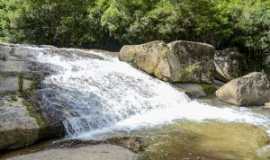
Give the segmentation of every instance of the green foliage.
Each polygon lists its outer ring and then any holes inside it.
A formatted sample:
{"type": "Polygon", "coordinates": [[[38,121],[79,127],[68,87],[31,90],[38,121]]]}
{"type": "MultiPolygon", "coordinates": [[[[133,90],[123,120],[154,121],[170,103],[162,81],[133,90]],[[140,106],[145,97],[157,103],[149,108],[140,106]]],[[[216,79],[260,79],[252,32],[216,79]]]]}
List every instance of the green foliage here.
{"type": "Polygon", "coordinates": [[[17,32],[15,33],[13,29],[16,24],[14,23],[17,16],[18,16],[18,12],[20,9],[22,7],[17,4],[21,3],[22,5],[22,1],[20,0],[0,0],[0,41],[10,41],[14,38],[14,34],[19,34],[19,32],[17,32]]]}
{"type": "Polygon", "coordinates": [[[100,18],[99,13],[94,10],[89,10],[89,6],[93,5],[93,0],[78,0],[74,1],[66,0],[36,0],[38,1],[30,0],[26,0],[27,6],[20,12],[20,16],[16,19],[17,21],[18,29],[24,33],[24,37],[23,39],[29,42],[39,44],[51,44],[61,46],[87,46],[92,47],[96,45],[101,43],[107,33],[100,26],[100,18]]]}
{"type": "Polygon", "coordinates": [[[234,34],[233,35],[233,41],[236,45],[240,45],[240,46],[263,51],[266,51],[270,44],[270,6],[270,0],[249,0],[245,1],[237,0],[231,0],[223,4],[224,9],[226,16],[232,18],[231,24],[229,25],[232,29],[234,34]]]}
{"type": "Polygon", "coordinates": [[[270,40],[270,0],[166,0],[63,0],[0,0],[0,39],[16,42],[28,42],[38,44],[51,44],[61,46],[94,47],[120,47],[118,45],[142,43],[158,39],[168,41],[180,39],[198,41],[210,43],[219,48],[231,47],[236,46],[243,50],[257,54],[269,52],[270,40]]]}
{"type": "Polygon", "coordinates": [[[229,17],[229,21],[227,22],[228,26],[227,28],[231,29],[232,33],[229,40],[227,40],[227,43],[232,46],[236,46],[241,49],[246,53],[247,59],[250,65],[251,70],[259,70],[263,69],[262,62],[265,57],[266,53],[270,52],[269,48],[270,48],[270,0],[248,0],[244,1],[238,0],[224,0],[224,4],[220,4],[221,9],[221,13],[225,17],[229,17]]]}

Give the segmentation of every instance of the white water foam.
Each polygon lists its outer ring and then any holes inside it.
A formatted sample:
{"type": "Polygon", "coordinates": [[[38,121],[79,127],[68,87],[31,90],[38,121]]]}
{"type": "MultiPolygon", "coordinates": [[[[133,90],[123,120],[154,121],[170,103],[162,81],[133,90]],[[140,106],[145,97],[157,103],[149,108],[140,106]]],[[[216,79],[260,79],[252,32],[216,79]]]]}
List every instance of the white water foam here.
{"type": "Polygon", "coordinates": [[[192,100],[186,95],[178,91],[167,83],[158,80],[138,70],[123,62],[118,61],[118,59],[102,55],[102,53],[92,52],[92,54],[103,56],[104,60],[75,56],[75,55],[70,58],[59,55],[55,55],[45,54],[40,52],[36,57],[39,62],[49,64],[53,67],[57,66],[57,72],[44,80],[45,86],[54,86],[55,96],[60,98],[54,98],[46,97],[53,107],[61,105],[62,112],[66,112],[64,123],[69,137],[85,137],[89,138],[101,133],[116,130],[129,130],[169,123],[175,120],[185,119],[197,121],[212,120],[216,120],[232,122],[243,122],[265,126],[270,122],[269,118],[258,114],[253,113],[248,110],[243,110],[231,108],[221,108],[200,103],[192,100]]]}

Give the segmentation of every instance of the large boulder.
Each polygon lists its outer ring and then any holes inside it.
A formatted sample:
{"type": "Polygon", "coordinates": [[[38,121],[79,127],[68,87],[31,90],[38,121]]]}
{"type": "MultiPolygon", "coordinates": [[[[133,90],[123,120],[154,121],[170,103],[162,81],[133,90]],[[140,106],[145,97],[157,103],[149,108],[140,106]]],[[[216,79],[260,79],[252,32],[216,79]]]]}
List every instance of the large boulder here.
{"type": "Polygon", "coordinates": [[[216,92],[216,96],[221,100],[228,103],[240,106],[254,106],[263,105],[270,100],[270,83],[268,79],[266,74],[258,72],[254,72],[247,75],[233,80],[229,82],[223,86],[216,92]]]}
{"type": "Polygon", "coordinates": [[[228,49],[217,51],[215,55],[214,60],[216,71],[217,72],[215,76],[216,78],[226,82],[239,77],[243,76],[244,72],[246,69],[247,64],[244,57],[243,56],[237,49],[233,48],[228,48],[228,49]]]}
{"type": "Polygon", "coordinates": [[[139,45],[134,45],[124,46],[121,50],[119,55],[119,59],[127,62],[131,63],[140,69],[148,73],[153,75],[158,78],[165,81],[176,82],[194,82],[199,83],[203,82],[210,83],[213,79],[214,67],[214,63],[213,61],[215,50],[213,46],[203,43],[194,42],[186,41],[175,41],[168,44],[162,41],[154,41],[145,44],[139,45]]]}

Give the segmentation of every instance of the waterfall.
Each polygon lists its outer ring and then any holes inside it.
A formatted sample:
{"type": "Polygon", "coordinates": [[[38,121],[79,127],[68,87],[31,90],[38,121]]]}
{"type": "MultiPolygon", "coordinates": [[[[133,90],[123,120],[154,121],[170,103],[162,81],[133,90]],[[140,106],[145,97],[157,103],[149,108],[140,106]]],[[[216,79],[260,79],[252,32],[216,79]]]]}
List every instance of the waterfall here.
{"type": "Polygon", "coordinates": [[[101,58],[92,58],[73,54],[68,56],[59,54],[50,54],[40,50],[35,55],[35,60],[50,67],[54,72],[50,75],[46,77],[42,83],[42,103],[56,109],[63,114],[65,128],[68,136],[71,137],[90,136],[100,132],[114,129],[119,130],[130,130],[173,122],[171,121],[184,119],[197,121],[212,120],[244,122],[260,125],[264,125],[268,123],[269,119],[263,116],[250,112],[247,108],[246,110],[231,108],[222,108],[203,104],[191,99],[185,94],[178,91],[169,84],[154,78],[111,56],[104,55],[100,52],[91,51],[91,54],[101,58]]]}

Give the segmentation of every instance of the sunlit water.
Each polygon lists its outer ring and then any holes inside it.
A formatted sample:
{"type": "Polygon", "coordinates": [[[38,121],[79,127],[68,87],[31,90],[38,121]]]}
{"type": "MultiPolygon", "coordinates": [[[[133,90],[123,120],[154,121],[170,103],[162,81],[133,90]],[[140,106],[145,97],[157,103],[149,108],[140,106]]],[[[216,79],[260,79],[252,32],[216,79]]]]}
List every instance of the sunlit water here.
{"type": "Polygon", "coordinates": [[[67,56],[47,54],[41,50],[36,55],[35,59],[41,63],[50,65],[52,70],[55,70],[55,73],[47,77],[43,82],[44,91],[49,90],[50,95],[45,91],[42,100],[44,104],[54,107],[64,114],[64,124],[68,137],[76,137],[91,138],[98,134],[114,130],[121,131],[126,131],[135,130],[144,127],[150,127],[163,124],[170,123],[176,120],[184,119],[197,121],[214,120],[234,122],[245,122],[268,127],[267,125],[270,121],[267,117],[253,113],[246,109],[223,108],[206,105],[190,99],[187,95],[178,91],[167,83],[163,82],[152,77],[113,57],[103,55],[94,51],[92,54],[99,55],[105,59],[99,59],[76,56],[67,56]]]}

